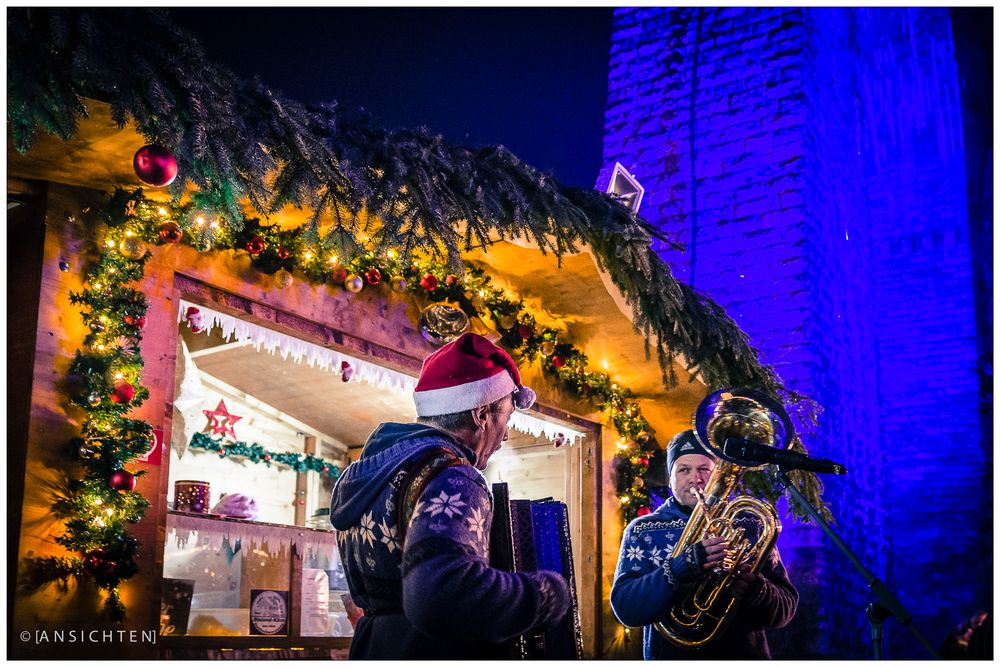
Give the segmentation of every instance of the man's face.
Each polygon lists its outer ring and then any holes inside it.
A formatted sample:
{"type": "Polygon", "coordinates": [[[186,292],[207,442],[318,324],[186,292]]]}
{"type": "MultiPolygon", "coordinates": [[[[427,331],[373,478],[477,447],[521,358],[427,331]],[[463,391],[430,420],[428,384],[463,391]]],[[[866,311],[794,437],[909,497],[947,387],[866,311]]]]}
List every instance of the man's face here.
{"type": "Polygon", "coordinates": [[[674,495],[683,506],[694,507],[697,502],[697,498],[691,491],[693,486],[703,491],[715,465],[714,460],[704,455],[698,454],[687,454],[676,458],[670,474],[670,487],[674,495]]]}
{"type": "Polygon", "coordinates": [[[490,457],[501,448],[503,442],[507,440],[509,435],[508,422],[515,409],[512,396],[502,399],[497,408],[488,413],[484,425],[481,442],[481,455],[477,456],[477,468],[481,470],[485,469],[490,457]]]}

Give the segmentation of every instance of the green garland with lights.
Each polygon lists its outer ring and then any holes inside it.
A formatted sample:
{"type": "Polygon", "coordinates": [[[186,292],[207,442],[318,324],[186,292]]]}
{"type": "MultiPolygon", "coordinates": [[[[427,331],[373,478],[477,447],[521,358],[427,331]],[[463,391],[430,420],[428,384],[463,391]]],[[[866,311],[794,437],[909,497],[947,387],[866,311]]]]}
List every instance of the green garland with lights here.
{"type": "MultiPolygon", "coordinates": [[[[232,250],[249,254],[253,267],[272,276],[277,287],[289,287],[294,271],[316,285],[324,283],[355,292],[366,288],[408,292],[428,301],[449,301],[471,316],[490,323],[500,335],[499,342],[524,361],[540,360],[542,371],[570,393],[605,411],[620,437],[614,462],[615,487],[625,522],[653,508],[643,478],[651,457],[661,449],[631,390],[614,381],[608,372],[589,370],[586,354],[564,339],[566,333],[549,326],[540,326],[521,300],[496,287],[482,269],[467,264],[461,278],[440,261],[412,257],[407,262],[393,248],[379,253],[370,247],[329,244],[305,226],[287,230],[249,218],[236,230],[192,205],[151,201],[139,190],[116,190],[102,216],[103,234],[98,233],[97,261],[87,270],[84,290],[70,295],[89,330],[70,367],[71,402],[88,412],[80,436],[72,441],[72,451],[83,467],[83,476],[73,484],[72,492],[56,501],[54,509],[66,522],[66,533],[56,540],[82,557],[33,559],[33,577],[44,569],[49,579],[88,575],[109,593],[105,604],[116,621],[125,615],[117,587],[137,572],[134,556],[139,545],[125,527],[140,520],[149,502],[134,490],[114,487],[112,475],[133,476],[122,469],[149,449],[153,428],[146,422],[124,417],[148,397],[148,390],[140,385],[143,362],[138,349],[148,303],[143,294],[129,285],[141,280],[150,254],[145,244],[185,243],[201,251],[232,250]]],[[[191,446],[257,462],[285,464],[300,472],[312,470],[336,477],[340,470],[315,457],[269,452],[258,444],[226,443],[196,433],[191,446]]],[[[770,488],[759,472],[743,477],[745,490],[767,496],[770,488]]]]}
{"type": "Polygon", "coordinates": [[[134,285],[141,280],[150,254],[143,239],[150,237],[150,229],[135,225],[133,209],[120,200],[107,208],[103,221],[105,232],[95,257],[86,270],[83,290],[70,292],[70,303],[80,307],[82,319],[88,330],[68,369],[67,384],[70,402],[85,412],[80,435],[70,441],[70,455],[78,464],[79,474],[53,504],[53,514],[65,521],[65,531],[54,540],[78,556],[46,558],[34,563],[48,568],[62,578],[70,574],[89,576],[107,595],[104,605],[114,620],[121,620],[125,612],[118,586],[139,571],[135,559],[139,544],[127,529],[142,518],[149,502],[133,488],[141,471],[134,474],[125,468],[148,451],[153,443],[152,427],[147,422],[126,417],[149,397],[149,391],[141,385],[143,362],[139,349],[149,301],[134,285]]]}
{"type": "Polygon", "coordinates": [[[241,441],[227,442],[200,432],[194,434],[189,445],[192,449],[214,451],[222,458],[237,457],[256,464],[262,463],[269,467],[274,464],[290,468],[296,473],[315,472],[332,479],[339,477],[340,469],[336,464],[310,454],[305,455],[293,452],[272,452],[256,443],[248,443],[241,441]]]}

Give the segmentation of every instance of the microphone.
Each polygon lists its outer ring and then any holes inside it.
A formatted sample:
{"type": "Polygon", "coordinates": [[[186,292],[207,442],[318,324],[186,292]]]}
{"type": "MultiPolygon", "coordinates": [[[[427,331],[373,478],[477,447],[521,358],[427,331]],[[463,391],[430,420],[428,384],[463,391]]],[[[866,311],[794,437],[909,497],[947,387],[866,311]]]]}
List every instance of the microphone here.
{"type": "Polygon", "coordinates": [[[751,442],[743,438],[729,438],[724,444],[723,451],[726,455],[735,459],[748,462],[777,464],[782,470],[803,470],[818,473],[843,475],[847,473],[847,469],[842,465],[827,459],[815,458],[799,453],[775,448],[751,442]]]}

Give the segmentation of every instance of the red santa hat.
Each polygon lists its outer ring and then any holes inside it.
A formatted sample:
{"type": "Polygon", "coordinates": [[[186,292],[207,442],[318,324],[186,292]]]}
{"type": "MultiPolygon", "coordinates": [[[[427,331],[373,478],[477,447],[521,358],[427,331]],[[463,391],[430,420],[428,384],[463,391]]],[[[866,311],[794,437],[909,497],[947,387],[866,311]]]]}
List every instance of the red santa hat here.
{"type": "Polygon", "coordinates": [[[515,363],[508,353],[480,335],[472,333],[466,333],[432,354],[424,360],[418,381],[413,395],[418,417],[426,417],[461,412],[492,403],[513,392],[515,407],[522,410],[530,407],[535,401],[535,391],[522,385],[520,375],[515,363]]]}

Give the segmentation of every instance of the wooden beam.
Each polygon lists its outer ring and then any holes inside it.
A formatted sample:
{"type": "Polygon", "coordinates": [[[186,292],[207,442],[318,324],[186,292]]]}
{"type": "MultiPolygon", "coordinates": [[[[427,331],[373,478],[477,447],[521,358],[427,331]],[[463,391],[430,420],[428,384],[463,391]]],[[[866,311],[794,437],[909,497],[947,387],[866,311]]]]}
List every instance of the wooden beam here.
{"type": "MultiPolygon", "coordinates": [[[[304,502],[308,497],[309,480],[308,473],[298,473],[296,477],[295,518],[295,524],[299,526],[306,526],[308,505],[304,502]]],[[[305,454],[317,455],[317,438],[314,436],[306,435],[304,438],[304,450],[305,454]]]]}

